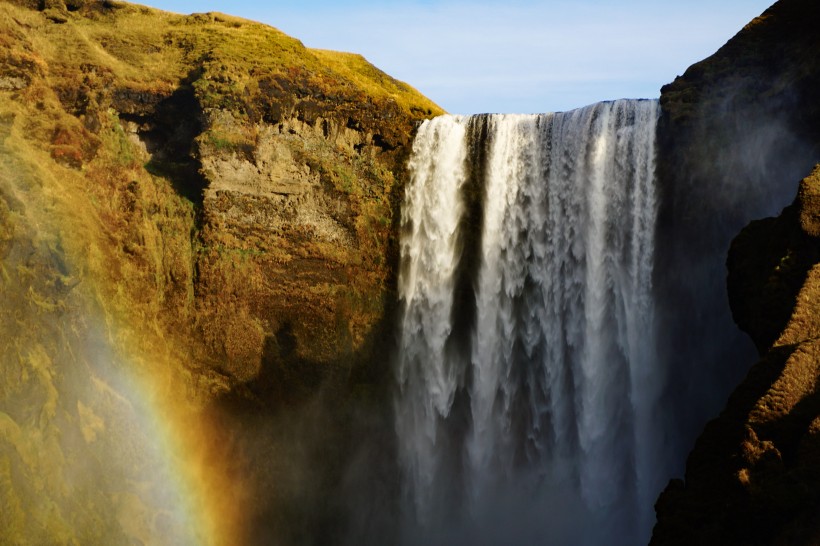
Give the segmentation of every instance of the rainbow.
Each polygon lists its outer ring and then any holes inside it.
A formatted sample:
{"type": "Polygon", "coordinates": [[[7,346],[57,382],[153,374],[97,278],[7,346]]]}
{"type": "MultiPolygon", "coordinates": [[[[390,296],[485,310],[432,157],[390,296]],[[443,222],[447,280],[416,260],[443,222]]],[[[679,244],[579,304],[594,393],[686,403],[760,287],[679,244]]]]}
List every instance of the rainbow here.
{"type": "MultiPolygon", "coordinates": [[[[211,546],[242,544],[242,508],[247,497],[240,480],[228,476],[217,426],[206,407],[208,400],[198,400],[202,395],[192,386],[198,375],[165,355],[151,359],[98,354],[90,363],[87,383],[77,395],[77,414],[82,435],[94,458],[101,462],[98,471],[105,484],[104,494],[122,533],[131,541],[148,545],[211,546]]],[[[120,340],[111,346],[129,346],[120,340]]]]}

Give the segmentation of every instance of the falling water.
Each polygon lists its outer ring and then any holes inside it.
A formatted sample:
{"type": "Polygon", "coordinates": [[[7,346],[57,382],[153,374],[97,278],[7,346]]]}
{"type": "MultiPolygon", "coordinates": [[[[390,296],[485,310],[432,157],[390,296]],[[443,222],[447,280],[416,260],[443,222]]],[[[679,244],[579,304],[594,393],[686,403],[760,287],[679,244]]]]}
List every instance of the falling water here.
{"type": "Polygon", "coordinates": [[[406,516],[404,539],[406,543],[473,544],[636,544],[647,539],[652,526],[652,506],[663,477],[656,403],[664,378],[653,362],[653,307],[651,286],[655,211],[654,156],[657,101],[615,101],[560,114],[445,116],[422,123],[414,144],[402,220],[400,295],[403,311],[398,373],[397,424],[406,516]]]}

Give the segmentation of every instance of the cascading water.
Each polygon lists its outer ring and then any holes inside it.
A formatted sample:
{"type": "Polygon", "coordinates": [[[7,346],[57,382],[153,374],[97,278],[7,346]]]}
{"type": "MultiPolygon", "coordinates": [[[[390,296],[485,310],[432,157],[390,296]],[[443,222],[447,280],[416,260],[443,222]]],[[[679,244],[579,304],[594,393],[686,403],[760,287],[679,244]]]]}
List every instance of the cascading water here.
{"type": "Polygon", "coordinates": [[[606,102],[562,114],[445,116],[422,123],[415,140],[403,213],[399,291],[403,310],[398,368],[397,431],[406,505],[405,542],[431,544],[635,544],[648,539],[652,521],[652,505],[664,477],[656,403],[665,378],[654,362],[653,306],[651,288],[655,212],[654,155],[657,101],[606,102]]]}

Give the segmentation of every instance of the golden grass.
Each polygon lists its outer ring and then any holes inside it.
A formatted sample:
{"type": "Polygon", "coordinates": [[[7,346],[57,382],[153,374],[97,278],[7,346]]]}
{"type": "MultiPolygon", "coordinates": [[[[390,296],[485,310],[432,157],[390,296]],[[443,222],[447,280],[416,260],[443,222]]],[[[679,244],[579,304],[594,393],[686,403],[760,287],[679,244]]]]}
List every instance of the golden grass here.
{"type": "Polygon", "coordinates": [[[395,79],[383,72],[370,63],[361,55],[357,54],[318,49],[310,49],[311,53],[321,60],[334,71],[355,84],[371,96],[388,98],[393,100],[405,111],[418,113],[429,117],[444,114],[443,110],[408,84],[395,79]]]}
{"type": "Polygon", "coordinates": [[[138,5],[120,4],[115,8],[87,8],[81,11],[64,13],[67,23],[55,25],[40,12],[0,2],[0,30],[7,36],[24,36],[24,51],[17,51],[18,55],[36,52],[35,61],[45,67],[50,78],[81,87],[87,78],[106,78],[126,87],[169,92],[193,71],[203,70],[203,86],[211,86],[221,94],[228,92],[238,96],[248,91],[252,94],[258,92],[256,84],[260,78],[278,75],[297,76],[331,95],[392,100],[404,111],[418,118],[444,113],[439,107],[408,85],[392,78],[369,63],[360,55],[307,48],[299,41],[270,26],[218,13],[178,15],[138,5]]]}

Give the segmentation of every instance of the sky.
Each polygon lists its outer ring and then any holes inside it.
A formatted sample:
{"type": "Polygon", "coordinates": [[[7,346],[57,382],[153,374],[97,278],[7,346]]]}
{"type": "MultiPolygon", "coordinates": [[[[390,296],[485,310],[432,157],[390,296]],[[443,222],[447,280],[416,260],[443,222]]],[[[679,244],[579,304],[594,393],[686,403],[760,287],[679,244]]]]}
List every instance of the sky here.
{"type": "Polygon", "coordinates": [[[308,47],[356,52],[392,76],[410,84],[450,113],[528,113],[563,111],[600,101],[622,98],[658,98],[661,86],[683,73],[688,66],[712,54],[754,17],[763,12],[774,0],[528,0],[333,0],[283,0],[268,2],[244,0],[136,0],[143,4],[178,13],[217,11],[266,23],[302,41],[308,47]]]}

